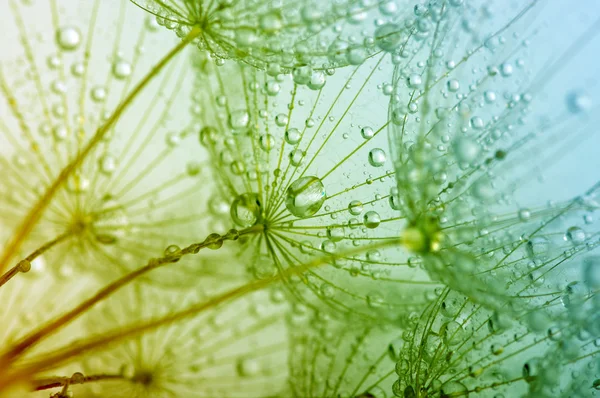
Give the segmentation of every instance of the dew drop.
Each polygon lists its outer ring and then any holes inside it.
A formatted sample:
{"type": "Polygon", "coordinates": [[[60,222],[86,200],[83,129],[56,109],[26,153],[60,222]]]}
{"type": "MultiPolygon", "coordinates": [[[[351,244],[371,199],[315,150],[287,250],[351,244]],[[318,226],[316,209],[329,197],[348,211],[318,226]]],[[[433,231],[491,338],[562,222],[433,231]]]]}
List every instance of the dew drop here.
{"type": "Polygon", "coordinates": [[[375,148],[370,151],[368,156],[368,160],[371,165],[375,167],[380,167],[384,165],[386,160],[386,154],[384,150],[380,148],[375,148]]]}
{"type": "Polygon", "coordinates": [[[301,134],[299,130],[295,128],[289,128],[285,133],[285,140],[288,144],[293,145],[297,144],[300,140],[301,138],[301,134]]]}
{"type": "Polygon", "coordinates": [[[232,203],[230,209],[230,214],[234,222],[241,227],[249,227],[256,224],[260,216],[261,210],[261,204],[258,195],[254,193],[246,193],[238,196],[232,203]]]}
{"type": "Polygon", "coordinates": [[[392,23],[388,23],[383,25],[382,25],[375,30],[375,42],[378,47],[382,50],[386,52],[391,52],[395,51],[398,47],[402,39],[400,26],[392,23]]]}
{"type": "Polygon", "coordinates": [[[590,97],[584,92],[576,91],[577,92],[572,92],[567,95],[566,99],[567,107],[570,112],[575,114],[587,112],[592,106],[592,101],[590,97]]]}
{"type": "Polygon", "coordinates": [[[367,126],[362,128],[360,132],[363,139],[367,140],[371,138],[375,135],[374,130],[370,127],[367,126]]]}
{"type": "Polygon", "coordinates": [[[229,118],[229,125],[235,132],[239,132],[247,129],[249,122],[250,117],[246,110],[237,110],[239,111],[234,111],[230,113],[229,118]]]}
{"type": "Polygon", "coordinates": [[[361,214],[363,210],[363,206],[362,202],[355,200],[354,200],[349,203],[348,209],[351,215],[359,215],[361,214]]]}
{"type": "Polygon", "coordinates": [[[110,175],[116,170],[117,166],[117,161],[115,157],[109,154],[106,154],[101,157],[98,161],[99,168],[102,173],[106,175],[110,175]]]}
{"type": "Polygon", "coordinates": [[[287,209],[296,217],[303,218],[311,216],[318,212],[325,201],[326,195],[325,189],[323,183],[319,178],[312,176],[299,178],[295,181],[287,188],[285,204],[287,209]]]}
{"type": "Polygon", "coordinates": [[[586,234],[584,230],[578,227],[574,226],[569,228],[568,228],[565,235],[565,239],[569,242],[574,245],[578,245],[584,243],[586,239],[586,234]]]}
{"type": "Polygon", "coordinates": [[[373,211],[368,211],[364,216],[363,218],[364,224],[367,228],[372,229],[378,227],[381,222],[381,220],[380,216],[377,212],[373,211]]]}
{"type": "Polygon", "coordinates": [[[117,79],[121,80],[125,79],[130,76],[132,72],[132,68],[130,64],[128,62],[121,60],[119,60],[113,64],[113,66],[112,70],[113,74],[117,79]]]}
{"type": "Polygon", "coordinates": [[[78,29],[72,26],[68,26],[59,29],[56,34],[56,42],[60,48],[66,51],[72,51],[76,50],[79,45],[81,41],[81,35],[78,29]]]}

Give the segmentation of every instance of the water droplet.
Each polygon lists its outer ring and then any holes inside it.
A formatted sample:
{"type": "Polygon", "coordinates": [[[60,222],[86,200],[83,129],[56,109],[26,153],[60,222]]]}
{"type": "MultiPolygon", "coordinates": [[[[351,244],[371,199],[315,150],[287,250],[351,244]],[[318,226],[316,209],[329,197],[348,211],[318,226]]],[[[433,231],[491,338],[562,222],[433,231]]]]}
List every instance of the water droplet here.
{"type": "Polygon", "coordinates": [[[588,111],[592,106],[592,101],[590,97],[584,92],[576,91],[577,92],[572,92],[568,94],[566,98],[567,106],[569,111],[575,114],[582,113],[588,111]]]}
{"type": "Polygon", "coordinates": [[[81,35],[78,29],[72,26],[68,26],[59,29],[56,34],[56,42],[60,48],[66,51],[71,51],[76,50],[79,45],[81,41],[81,35]]]}
{"type": "Polygon", "coordinates": [[[521,221],[526,221],[530,219],[531,215],[530,211],[527,209],[520,209],[518,213],[518,216],[521,221]]]}
{"type": "Polygon", "coordinates": [[[370,127],[366,126],[366,127],[361,128],[361,136],[366,140],[367,140],[373,137],[375,133],[374,134],[374,130],[370,127]]]}
{"type": "Polygon", "coordinates": [[[351,201],[348,207],[350,214],[355,215],[359,215],[361,214],[363,210],[363,206],[362,202],[356,200],[352,200],[354,201],[351,201]]]}
{"type": "Polygon", "coordinates": [[[447,84],[448,91],[452,92],[456,92],[459,90],[460,86],[460,85],[459,81],[455,79],[452,79],[448,81],[447,84]]]}
{"type": "Polygon", "coordinates": [[[212,127],[205,127],[200,130],[199,137],[199,139],[201,144],[206,147],[210,147],[216,140],[217,135],[217,131],[212,127]]]}
{"type": "Polygon", "coordinates": [[[513,73],[513,67],[511,64],[507,63],[504,63],[500,65],[500,72],[503,77],[510,77],[513,73]]]}
{"type": "Polygon", "coordinates": [[[466,137],[460,137],[454,141],[452,145],[454,153],[458,161],[461,162],[470,163],[477,159],[481,149],[480,145],[471,139],[466,137]]]}
{"type": "Polygon", "coordinates": [[[367,228],[372,229],[378,227],[381,221],[380,215],[377,212],[373,211],[368,211],[364,216],[363,218],[364,224],[367,228]]]}
{"type": "Polygon", "coordinates": [[[392,23],[388,23],[378,27],[375,31],[374,35],[376,45],[382,50],[387,52],[391,52],[395,51],[398,47],[401,41],[402,37],[400,32],[401,30],[400,26],[392,23]]]}
{"type": "Polygon", "coordinates": [[[312,75],[310,80],[307,84],[308,88],[312,90],[319,90],[324,87],[324,86],[326,82],[326,78],[323,72],[319,71],[315,71],[312,75]]]}
{"type": "Polygon", "coordinates": [[[305,153],[305,152],[299,149],[295,149],[290,152],[289,157],[291,165],[297,167],[301,165],[304,159],[305,153]]]}
{"type": "Polygon", "coordinates": [[[259,137],[259,145],[263,150],[268,152],[269,151],[273,148],[274,142],[274,138],[271,134],[266,134],[259,137]]]}
{"type": "Polygon", "coordinates": [[[98,161],[99,169],[103,174],[108,175],[112,174],[116,169],[117,167],[117,161],[115,157],[109,154],[104,154],[98,161]]]}
{"type": "Polygon", "coordinates": [[[248,126],[250,119],[248,112],[245,110],[240,110],[234,111],[229,115],[229,126],[235,131],[233,132],[238,132],[246,130],[248,126]]]}
{"type": "Polygon", "coordinates": [[[443,324],[440,328],[440,333],[445,344],[449,346],[453,346],[462,342],[465,336],[465,331],[459,323],[455,321],[450,321],[443,324]]]}
{"type": "Polygon", "coordinates": [[[31,263],[29,260],[25,259],[23,259],[17,264],[17,268],[19,272],[24,273],[26,273],[30,271],[31,269],[31,263]]]}
{"type": "Polygon", "coordinates": [[[565,235],[565,239],[574,245],[578,245],[584,243],[586,239],[586,234],[584,230],[578,227],[574,226],[569,228],[568,228],[566,233],[565,235]]]}
{"type": "Polygon", "coordinates": [[[492,103],[496,101],[497,96],[495,92],[489,90],[484,92],[484,98],[487,103],[492,103]]]}
{"type": "Polygon", "coordinates": [[[277,116],[276,114],[275,121],[276,125],[281,127],[286,126],[286,125],[288,122],[288,116],[285,114],[278,114],[277,116]]]}
{"type": "Polygon", "coordinates": [[[106,98],[107,93],[104,87],[96,87],[92,89],[91,94],[91,98],[96,102],[101,102],[105,100],[106,98]]]}
{"type": "Polygon", "coordinates": [[[543,237],[535,237],[531,239],[526,243],[526,250],[528,255],[532,260],[543,261],[547,260],[549,250],[550,248],[550,244],[547,238],[543,237]]]}
{"type": "Polygon", "coordinates": [[[312,77],[313,72],[311,67],[307,65],[303,65],[305,66],[300,66],[296,68],[294,68],[292,73],[294,82],[300,85],[305,85],[309,83],[312,77]]]}
{"type": "Polygon", "coordinates": [[[282,19],[279,13],[275,12],[271,12],[273,13],[268,13],[261,15],[259,21],[259,25],[262,30],[267,33],[274,33],[282,29],[283,25],[282,19]]]}
{"type": "Polygon", "coordinates": [[[113,66],[112,70],[113,74],[116,78],[121,80],[126,78],[130,76],[132,72],[132,68],[130,64],[128,62],[121,60],[119,60],[113,64],[113,66]]]}
{"type": "Polygon", "coordinates": [[[380,167],[384,165],[386,160],[386,154],[384,150],[380,148],[375,148],[370,151],[368,156],[368,160],[371,165],[375,167],[380,167]]]}
{"type": "Polygon", "coordinates": [[[326,194],[323,184],[319,178],[312,176],[299,178],[295,181],[287,188],[285,204],[287,209],[296,217],[303,218],[311,216],[318,212],[325,200],[326,194]]]}
{"type": "Polygon", "coordinates": [[[443,384],[440,391],[441,397],[445,398],[456,397],[463,397],[468,398],[469,396],[468,388],[460,382],[456,381],[450,381],[443,384]]]}
{"type": "Polygon", "coordinates": [[[408,79],[407,82],[409,87],[415,89],[420,87],[422,83],[422,79],[420,75],[418,74],[411,74],[408,79]]]}
{"type": "Polygon", "coordinates": [[[260,363],[254,359],[245,358],[238,361],[237,368],[238,375],[242,377],[250,377],[258,375],[261,371],[260,363]]]}
{"type": "Polygon", "coordinates": [[[230,209],[230,214],[234,222],[241,227],[249,227],[253,225],[258,221],[261,214],[261,204],[258,195],[254,193],[246,193],[238,196],[232,203],[230,209]]]}
{"type": "Polygon", "coordinates": [[[293,145],[297,144],[300,140],[301,138],[301,134],[299,130],[295,128],[289,128],[285,133],[285,140],[288,144],[293,145]]]}

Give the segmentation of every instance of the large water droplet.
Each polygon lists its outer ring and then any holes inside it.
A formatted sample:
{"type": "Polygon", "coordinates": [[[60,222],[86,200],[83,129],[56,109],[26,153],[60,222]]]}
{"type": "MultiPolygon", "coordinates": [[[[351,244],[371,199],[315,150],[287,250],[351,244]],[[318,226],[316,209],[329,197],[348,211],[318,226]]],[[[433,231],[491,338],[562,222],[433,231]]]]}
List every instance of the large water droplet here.
{"type": "Polygon", "coordinates": [[[378,47],[382,50],[388,52],[393,52],[399,45],[402,39],[400,31],[400,26],[392,23],[387,23],[377,28],[375,32],[375,42],[378,47]]]}
{"type": "Polygon", "coordinates": [[[296,217],[303,218],[313,215],[320,209],[324,202],[326,197],[326,193],[322,182],[319,178],[312,176],[299,178],[288,187],[286,194],[286,199],[285,204],[287,209],[296,217]]]}
{"type": "Polygon", "coordinates": [[[380,167],[384,165],[386,160],[386,154],[384,150],[380,148],[375,148],[370,151],[368,156],[368,160],[371,165],[375,167],[380,167]]]}
{"type": "Polygon", "coordinates": [[[256,224],[260,216],[261,210],[261,204],[258,195],[254,193],[246,193],[238,196],[231,204],[230,213],[233,220],[236,224],[242,227],[249,227],[256,224]]]}
{"type": "Polygon", "coordinates": [[[565,239],[574,245],[578,245],[584,243],[586,239],[586,234],[584,230],[578,227],[574,226],[569,228],[568,228],[566,233],[565,235],[565,239]]]}
{"type": "Polygon", "coordinates": [[[56,42],[60,48],[66,51],[72,51],[76,50],[79,45],[81,41],[81,35],[78,29],[71,26],[60,28],[56,33],[56,42]]]}
{"type": "Polygon", "coordinates": [[[373,211],[368,211],[364,216],[363,218],[364,224],[367,228],[372,229],[376,228],[380,224],[381,220],[380,216],[377,212],[373,211]]]}

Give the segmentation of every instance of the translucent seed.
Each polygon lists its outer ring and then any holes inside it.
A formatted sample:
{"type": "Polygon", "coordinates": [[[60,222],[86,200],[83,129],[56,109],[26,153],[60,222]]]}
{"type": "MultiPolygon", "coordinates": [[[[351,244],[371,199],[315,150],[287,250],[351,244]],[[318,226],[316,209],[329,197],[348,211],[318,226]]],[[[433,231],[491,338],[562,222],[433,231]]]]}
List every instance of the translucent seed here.
{"type": "Polygon", "coordinates": [[[364,224],[367,228],[372,229],[378,227],[381,221],[380,215],[377,212],[373,211],[368,211],[364,216],[363,218],[364,224]]]}
{"type": "Polygon", "coordinates": [[[261,210],[261,204],[258,195],[254,193],[246,193],[238,196],[231,204],[230,213],[233,221],[238,225],[242,227],[249,227],[256,224],[260,216],[261,210]]]}
{"type": "Polygon", "coordinates": [[[56,42],[60,48],[66,51],[71,51],[76,50],[79,45],[81,41],[81,35],[78,29],[69,25],[68,27],[64,27],[58,30],[56,34],[56,42]]]}
{"type": "Polygon", "coordinates": [[[296,217],[303,218],[311,216],[318,212],[325,201],[326,193],[323,184],[319,178],[312,176],[300,178],[293,182],[288,188],[286,192],[286,197],[285,204],[287,209],[296,217]]]}

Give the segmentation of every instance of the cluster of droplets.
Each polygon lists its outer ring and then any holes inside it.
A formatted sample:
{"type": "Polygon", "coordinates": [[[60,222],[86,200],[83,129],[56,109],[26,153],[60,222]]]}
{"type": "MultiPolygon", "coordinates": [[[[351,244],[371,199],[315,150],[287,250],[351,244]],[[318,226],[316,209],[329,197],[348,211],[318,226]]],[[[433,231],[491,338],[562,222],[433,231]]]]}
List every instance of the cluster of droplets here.
{"type": "MultiPolygon", "coordinates": [[[[208,50],[219,64],[229,57],[266,70],[272,76],[291,71],[296,83],[318,90],[324,86],[328,75],[333,74],[333,68],[349,65],[360,65],[368,58],[380,52],[396,53],[402,42],[411,31],[418,30],[424,38],[429,28],[419,20],[423,10],[418,6],[413,13],[411,2],[387,0],[364,1],[348,0],[333,2],[296,2],[285,0],[277,2],[224,1],[208,2],[200,0],[193,6],[187,5],[185,0],[153,1],[134,1],[137,5],[155,15],[158,24],[176,32],[182,38],[196,27],[202,31],[194,41],[201,50],[208,50]]],[[[462,2],[457,2],[452,6],[460,7],[462,2]]]]}

